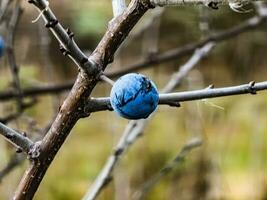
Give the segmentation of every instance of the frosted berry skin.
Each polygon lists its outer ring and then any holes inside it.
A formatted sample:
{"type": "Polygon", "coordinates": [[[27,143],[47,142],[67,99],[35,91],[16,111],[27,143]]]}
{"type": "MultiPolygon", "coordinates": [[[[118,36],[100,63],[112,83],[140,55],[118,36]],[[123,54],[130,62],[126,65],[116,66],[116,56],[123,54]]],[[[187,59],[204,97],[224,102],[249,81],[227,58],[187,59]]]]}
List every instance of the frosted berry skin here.
{"type": "Polygon", "coordinates": [[[135,73],[129,73],[119,78],[114,84],[111,91],[110,96],[111,105],[115,112],[121,116],[127,119],[134,119],[134,120],[138,119],[147,118],[156,108],[158,104],[159,99],[159,95],[156,87],[154,83],[150,79],[143,75],[135,73]]]}
{"type": "Polygon", "coordinates": [[[2,57],[4,53],[5,49],[5,43],[3,38],[2,37],[1,35],[0,38],[0,57],[2,57]]]}

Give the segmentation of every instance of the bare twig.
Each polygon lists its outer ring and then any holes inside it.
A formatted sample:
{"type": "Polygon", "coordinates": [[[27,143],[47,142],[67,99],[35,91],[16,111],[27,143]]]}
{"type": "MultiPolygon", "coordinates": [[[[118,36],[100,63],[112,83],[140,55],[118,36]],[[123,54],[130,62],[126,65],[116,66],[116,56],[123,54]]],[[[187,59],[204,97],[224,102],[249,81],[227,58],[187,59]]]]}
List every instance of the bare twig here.
{"type": "Polygon", "coordinates": [[[123,70],[121,70],[120,74],[124,74],[129,72],[147,68],[153,66],[166,62],[176,59],[189,54],[193,52],[198,48],[200,48],[206,44],[210,42],[213,42],[218,43],[235,37],[243,33],[254,30],[259,27],[265,22],[266,22],[267,15],[264,15],[260,16],[255,16],[229,29],[225,30],[212,34],[206,38],[197,42],[191,43],[181,47],[169,50],[165,52],[155,55],[154,55],[148,59],[141,60],[129,66],[123,70]]]}
{"type": "Polygon", "coordinates": [[[169,92],[171,91],[179,85],[183,79],[183,77],[186,77],[189,72],[195,67],[198,62],[210,52],[215,45],[215,43],[213,42],[208,42],[210,43],[206,43],[201,49],[197,49],[193,55],[185,64],[180,67],[179,71],[173,74],[172,77],[172,78],[162,90],[163,93],[169,92]]]}
{"type": "MultiPolygon", "coordinates": [[[[254,83],[256,82],[251,82],[248,84],[237,86],[218,88],[212,88],[199,90],[182,92],[172,93],[160,94],[159,97],[159,104],[166,105],[177,105],[176,103],[187,101],[191,101],[210,98],[222,97],[243,94],[256,94],[257,91],[266,90],[267,88],[267,80],[266,82],[254,83]]],[[[111,98],[108,97],[104,98],[91,98],[88,103],[88,109],[92,112],[102,111],[106,110],[110,110],[111,107],[110,103],[110,99],[111,98]]]]}
{"type": "Polygon", "coordinates": [[[17,96],[16,98],[17,100],[18,110],[21,110],[23,102],[21,93],[22,94],[19,77],[19,69],[17,65],[14,49],[14,43],[16,30],[20,17],[22,13],[22,10],[20,6],[20,1],[16,1],[15,7],[14,7],[10,21],[8,25],[7,47],[7,55],[11,71],[13,80],[13,87],[15,88],[15,92],[17,96]]]}
{"type": "Polygon", "coordinates": [[[155,6],[172,6],[191,5],[204,5],[210,7],[214,9],[218,9],[218,5],[227,5],[235,3],[236,4],[244,6],[245,5],[253,2],[258,0],[150,0],[151,3],[155,6]]]}
{"type": "Polygon", "coordinates": [[[248,84],[247,84],[236,86],[219,88],[215,89],[211,88],[205,89],[186,92],[181,92],[165,94],[162,94],[160,100],[162,104],[165,101],[179,101],[177,102],[184,101],[189,101],[202,99],[220,97],[236,95],[243,94],[256,94],[257,91],[266,90],[267,88],[267,81],[263,82],[256,83],[253,81],[248,84]]]}
{"type": "Polygon", "coordinates": [[[42,11],[42,16],[46,24],[44,25],[48,28],[49,28],[59,42],[60,44],[60,49],[63,54],[71,58],[77,66],[81,68],[85,71],[89,73],[91,69],[90,68],[94,65],[80,49],[77,45],[74,40],[74,36],[73,32],[69,29],[64,29],[57,19],[54,14],[49,7],[49,2],[46,0],[30,0],[29,3],[33,4],[38,8],[41,13],[42,11]]]}
{"type": "Polygon", "coordinates": [[[14,145],[15,145],[16,148],[18,148],[22,149],[25,153],[29,154],[31,150],[34,145],[34,144],[30,139],[14,130],[6,126],[2,123],[0,123],[0,134],[4,136],[7,140],[8,141],[14,145]]]}
{"type": "Polygon", "coordinates": [[[87,192],[83,198],[83,200],[94,200],[105,186],[112,180],[111,174],[113,170],[121,155],[125,152],[128,147],[130,143],[128,140],[129,132],[133,131],[133,126],[131,126],[134,122],[132,120],[126,128],[123,134],[115,148],[115,149],[112,154],[107,160],[105,164],[91,188],[87,192]]]}
{"type": "MultiPolygon", "coordinates": [[[[56,95],[60,92],[62,92],[70,90],[74,84],[73,81],[67,81],[64,83],[56,85],[54,84],[50,84],[39,86],[34,86],[30,88],[23,89],[22,92],[22,96],[25,97],[31,97],[39,95],[48,95],[46,94],[56,95]]],[[[7,101],[14,98],[17,98],[18,95],[17,94],[14,90],[8,90],[10,91],[5,91],[0,93],[0,101],[7,101]]]]}
{"type": "Polygon", "coordinates": [[[3,20],[4,20],[9,7],[12,2],[12,0],[3,0],[1,1],[0,14],[0,22],[1,24],[3,20]]]}
{"type": "MultiPolygon", "coordinates": [[[[44,68],[45,74],[49,83],[53,83],[56,77],[55,72],[56,72],[52,62],[49,54],[50,50],[49,48],[51,43],[51,37],[50,39],[48,30],[43,30],[42,23],[40,22],[37,24],[39,25],[38,27],[40,38],[40,45],[41,61],[44,66],[45,66],[44,68]]],[[[58,110],[59,105],[60,107],[59,95],[52,97],[52,103],[53,111],[56,113],[58,110]]]]}
{"type": "Polygon", "coordinates": [[[181,150],[174,159],[160,170],[157,174],[147,181],[141,186],[140,190],[135,193],[134,194],[133,199],[143,199],[150,190],[165,176],[178,166],[182,164],[185,160],[186,156],[194,149],[198,147],[202,144],[202,140],[198,138],[192,138],[187,144],[183,146],[181,150]]]}
{"type": "Polygon", "coordinates": [[[129,35],[126,41],[124,42],[119,50],[119,52],[123,51],[121,50],[129,46],[130,43],[135,39],[139,37],[146,32],[147,28],[148,29],[155,24],[159,24],[160,19],[162,15],[163,14],[165,9],[162,7],[157,7],[151,11],[148,19],[144,20],[140,28],[139,26],[137,30],[133,30],[129,35]]]}

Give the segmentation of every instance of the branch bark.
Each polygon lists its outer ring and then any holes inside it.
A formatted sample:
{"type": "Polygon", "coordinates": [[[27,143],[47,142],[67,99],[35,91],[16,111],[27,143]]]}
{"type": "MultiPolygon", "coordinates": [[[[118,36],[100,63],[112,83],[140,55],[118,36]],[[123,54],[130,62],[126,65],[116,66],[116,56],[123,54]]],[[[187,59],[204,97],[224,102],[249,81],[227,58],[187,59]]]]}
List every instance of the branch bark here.
{"type": "Polygon", "coordinates": [[[88,59],[81,51],[73,40],[73,34],[68,34],[60,24],[51,10],[47,5],[46,0],[31,0],[30,2],[39,8],[43,13],[47,25],[64,47],[64,52],[72,58],[75,62],[82,69],[79,74],[73,88],[64,102],[57,116],[50,129],[40,144],[40,156],[34,160],[26,171],[13,198],[15,200],[27,200],[32,199],[44,176],[48,168],[73,127],[80,118],[86,116],[83,111],[85,103],[98,81],[98,77],[101,73],[112,60],[115,52],[131,30],[146,11],[152,7],[148,0],[133,0],[123,14],[119,16],[110,24],[106,33],[95,50],[88,59]]]}
{"type": "Polygon", "coordinates": [[[0,134],[4,136],[6,139],[8,141],[13,144],[16,148],[20,148],[22,150],[26,153],[29,154],[31,151],[34,145],[34,141],[33,143],[30,139],[14,130],[4,125],[4,124],[0,122],[0,134]]]}
{"type": "Polygon", "coordinates": [[[212,8],[216,8],[214,6],[216,5],[216,7],[219,5],[227,5],[231,3],[233,3],[243,5],[257,1],[260,1],[258,0],[150,0],[151,3],[155,6],[173,6],[190,5],[205,5],[212,8]]]}
{"type": "MultiPolygon", "coordinates": [[[[242,85],[229,87],[216,88],[211,88],[199,90],[182,92],[171,93],[161,94],[159,96],[159,104],[162,105],[178,105],[179,102],[191,101],[210,98],[222,97],[235,95],[246,94],[256,94],[257,91],[266,90],[267,88],[267,81],[263,82],[257,83],[252,82],[251,83],[242,85]]],[[[110,102],[110,97],[105,97],[107,98],[91,98],[88,102],[87,107],[86,109],[91,112],[103,111],[112,109],[110,102]]]]}

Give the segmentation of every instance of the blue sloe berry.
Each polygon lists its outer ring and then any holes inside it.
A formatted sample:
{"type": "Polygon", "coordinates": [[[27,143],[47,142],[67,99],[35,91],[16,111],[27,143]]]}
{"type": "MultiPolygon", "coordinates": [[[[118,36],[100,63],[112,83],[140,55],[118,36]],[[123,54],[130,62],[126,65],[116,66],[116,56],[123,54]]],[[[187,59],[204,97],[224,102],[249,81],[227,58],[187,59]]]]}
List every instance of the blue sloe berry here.
{"type": "Polygon", "coordinates": [[[121,116],[128,119],[134,119],[134,120],[138,119],[147,118],[156,108],[158,104],[159,99],[159,95],[156,87],[154,83],[150,79],[143,75],[135,73],[129,73],[119,78],[114,84],[111,91],[110,96],[111,100],[111,105],[115,112],[121,116]]]}
{"type": "Polygon", "coordinates": [[[5,42],[2,36],[0,36],[0,57],[4,54],[5,48],[5,42]]]}

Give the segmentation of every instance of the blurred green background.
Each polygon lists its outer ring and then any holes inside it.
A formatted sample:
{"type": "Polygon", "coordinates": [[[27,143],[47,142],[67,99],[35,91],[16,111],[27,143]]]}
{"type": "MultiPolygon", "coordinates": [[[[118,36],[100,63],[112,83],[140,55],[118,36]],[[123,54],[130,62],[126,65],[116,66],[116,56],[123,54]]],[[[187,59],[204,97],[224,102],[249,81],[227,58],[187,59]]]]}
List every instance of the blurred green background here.
{"type": "MultiPolygon", "coordinates": [[[[181,148],[190,138],[198,136],[203,138],[203,145],[190,153],[185,162],[160,181],[146,197],[150,200],[177,199],[181,200],[194,199],[225,199],[236,200],[267,199],[267,113],[266,92],[261,92],[255,96],[247,95],[183,103],[180,108],[161,106],[143,134],[122,158],[114,173],[114,181],[101,193],[99,200],[128,199],[148,180],[177,155],[181,148]]],[[[128,121],[118,117],[112,112],[99,112],[79,121],[56,157],[48,171],[36,195],[35,200],[75,200],[81,198],[97,176],[121,135],[128,121]]],[[[267,68],[266,50],[267,46],[267,26],[261,25],[257,30],[251,31],[216,45],[211,54],[195,67],[177,91],[204,88],[213,83],[216,87],[247,83],[252,80],[261,81],[266,80],[267,68]]],[[[93,50],[104,33],[112,16],[111,2],[107,0],[96,1],[92,0],[59,0],[50,3],[51,7],[65,27],[69,27],[75,32],[75,39],[82,49],[87,52],[93,50]]],[[[20,77],[24,88],[45,83],[51,83],[42,52],[43,22],[30,23],[38,14],[35,9],[24,3],[24,12],[18,31],[16,41],[16,53],[20,67],[20,77]]],[[[200,7],[177,7],[167,8],[162,14],[158,42],[159,53],[192,42],[197,41],[204,35],[199,29],[200,17],[200,7]]],[[[10,123],[10,127],[31,133],[28,124],[30,118],[35,120],[37,128],[42,128],[54,117],[54,105],[55,99],[62,103],[67,92],[61,95],[38,97],[38,104],[28,110],[22,118],[10,123]]],[[[107,71],[118,70],[148,56],[145,42],[152,32],[144,32],[135,37],[116,55],[115,62],[108,67],[107,71]]],[[[75,79],[77,67],[60,53],[57,41],[52,37],[48,49],[49,58],[53,68],[52,83],[60,83],[75,79]]],[[[233,12],[226,5],[218,10],[202,9],[207,14],[210,28],[208,34],[231,27],[254,15],[255,11],[243,14],[233,12]]],[[[190,57],[186,56],[139,72],[150,76],[160,89],[167,83],[171,76],[190,57]]],[[[10,199],[27,165],[26,161],[0,183],[0,200],[10,199]]],[[[7,59],[3,58],[0,62],[0,91],[10,88],[11,76],[9,72],[7,59]]],[[[4,167],[14,150],[2,139],[0,143],[0,169],[4,167]]],[[[106,84],[99,84],[94,91],[93,96],[109,96],[110,86],[106,84]]],[[[0,115],[4,116],[15,108],[15,102],[0,103],[0,115]]],[[[132,32],[137,33],[151,16],[150,11],[138,24],[132,32]]]]}

